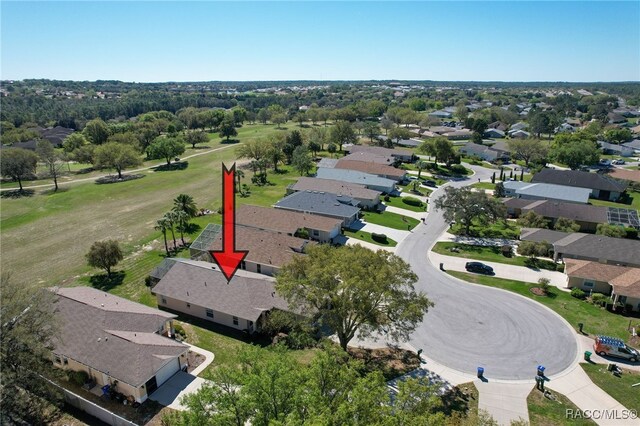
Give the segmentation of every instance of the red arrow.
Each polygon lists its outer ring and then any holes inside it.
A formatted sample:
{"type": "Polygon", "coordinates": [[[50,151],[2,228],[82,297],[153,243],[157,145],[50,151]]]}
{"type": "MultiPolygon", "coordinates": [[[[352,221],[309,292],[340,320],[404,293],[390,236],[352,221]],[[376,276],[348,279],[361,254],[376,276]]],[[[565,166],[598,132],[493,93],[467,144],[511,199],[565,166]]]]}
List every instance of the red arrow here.
{"type": "Polygon", "coordinates": [[[209,251],[210,253],[229,282],[237,271],[241,263],[247,255],[249,251],[237,251],[235,245],[235,174],[236,166],[235,162],[229,170],[223,163],[223,186],[222,190],[223,196],[222,223],[222,250],[209,251]]]}

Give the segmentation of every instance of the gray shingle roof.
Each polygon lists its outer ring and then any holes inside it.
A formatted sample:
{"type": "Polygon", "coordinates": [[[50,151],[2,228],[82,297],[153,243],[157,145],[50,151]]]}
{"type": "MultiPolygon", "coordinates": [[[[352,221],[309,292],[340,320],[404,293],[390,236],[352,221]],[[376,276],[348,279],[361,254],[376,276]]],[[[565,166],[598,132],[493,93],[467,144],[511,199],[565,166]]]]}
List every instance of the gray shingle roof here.
{"type": "Polygon", "coordinates": [[[186,261],[176,261],[171,268],[153,288],[153,293],[207,308],[220,312],[252,321],[256,321],[263,312],[276,308],[288,311],[288,305],[285,300],[275,293],[274,280],[268,277],[264,277],[238,270],[229,283],[213,263],[186,261]]]}
{"type": "Polygon", "coordinates": [[[384,178],[371,174],[353,170],[339,169],[319,168],[316,172],[316,177],[324,179],[332,179],[346,182],[355,183],[367,186],[373,186],[387,188],[391,190],[395,187],[395,180],[384,178]]]}
{"type": "Polygon", "coordinates": [[[590,190],[586,188],[577,188],[569,186],[541,183],[533,183],[517,181],[508,181],[503,183],[506,189],[511,189],[515,190],[516,194],[523,197],[529,196],[538,197],[556,200],[561,200],[579,203],[587,203],[590,195],[590,190]]]}
{"type": "Polygon", "coordinates": [[[330,232],[341,226],[341,221],[337,219],[291,211],[250,205],[243,205],[237,208],[236,217],[236,223],[247,226],[279,232],[293,235],[298,230],[304,228],[315,230],[330,232]]]}
{"type": "Polygon", "coordinates": [[[367,152],[375,154],[396,157],[410,157],[413,155],[411,151],[400,149],[393,149],[381,147],[373,146],[357,145],[353,145],[348,148],[348,152],[352,153],[361,152],[367,152]]]}
{"type": "Polygon", "coordinates": [[[307,190],[328,192],[339,195],[345,195],[354,198],[374,200],[378,198],[381,194],[379,191],[368,189],[363,185],[344,182],[336,180],[305,177],[301,177],[296,183],[291,186],[291,189],[295,191],[303,191],[307,190]]]}
{"type": "Polygon", "coordinates": [[[522,207],[523,213],[531,210],[538,214],[552,218],[558,218],[562,217],[578,221],[597,223],[608,223],[607,207],[573,203],[549,200],[539,200],[522,207]]]}
{"type": "Polygon", "coordinates": [[[629,184],[625,182],[616,180],[607,176],[595,173],[573,170],[566,170],[544,169],[533,175],[532,182],[536,182],[563,185],[579,188],[585,188],[618,192],[624,192],[629,184]]]}
{"type": "Polygon", "coordinates": [[[349,218],[357,214],[361,210],[354,206],[358,202],[347,196],[313,191],[300,191],[289,195],[277,202],[274,207],[279,208],[330,216],[336,217],[349,218]]]}
{"type": "Polygon", "coordinates": [[[166,321],[176,316],[88,287],[52,288],[57,295],[57,315],[61,322],[59,339],[55,343],[54,353],[62,355],[109,375],[122,382],[138,387],[154,376],[161,367],[188,350],[188,346],[157,334],[166,321]]]}

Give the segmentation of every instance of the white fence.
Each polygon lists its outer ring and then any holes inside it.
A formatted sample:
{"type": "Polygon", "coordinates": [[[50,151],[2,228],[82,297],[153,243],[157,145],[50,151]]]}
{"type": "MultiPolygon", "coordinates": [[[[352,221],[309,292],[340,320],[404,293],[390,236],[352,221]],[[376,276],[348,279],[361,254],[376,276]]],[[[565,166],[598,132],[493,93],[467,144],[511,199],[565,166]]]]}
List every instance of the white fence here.
{"type": "Polygon", "coordinates": [[[84,398],[66,389],[61,387],[65,397],[65,402],[106,423],[112,426],[137,426],[136,424],[84,398]]]}

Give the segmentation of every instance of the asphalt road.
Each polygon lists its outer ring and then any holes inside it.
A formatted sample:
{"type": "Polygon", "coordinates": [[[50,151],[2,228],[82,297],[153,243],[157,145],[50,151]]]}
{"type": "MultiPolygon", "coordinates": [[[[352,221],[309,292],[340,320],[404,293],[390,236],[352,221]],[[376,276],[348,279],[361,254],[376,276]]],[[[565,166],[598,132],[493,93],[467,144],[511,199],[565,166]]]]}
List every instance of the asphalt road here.
{"type": "MultiPolygon", "coordinates": [[[[570,366],[577,356],[577,345],[574,333],[561,318],[541,305],[509,292],[462,282],[442,272],[428,261],[427,252],[447,226],[441,213],[431,209],[425,225],[421,224],[398,246],[396,253],[410,264],[419,278],[416,288],[424,292],[436,304],[425,316],[424,322],[414,332],[409,343],[432,359],[451,368],[474,375],[478,366],[485,367],[485,377],[501,379],[532,379],[535,375],[537,365],[545,365],[547,375],[557,374],[570,366]]],[[[470,166],[477,173],[466,181],[453,182],[448,185],[462,186],[477,182],[477,178],[488,179],[493,172],[483,168],[470,166]]],[[[431,201],[443,193],[443,189],[439,189],[431,195],[431,201]]]]}

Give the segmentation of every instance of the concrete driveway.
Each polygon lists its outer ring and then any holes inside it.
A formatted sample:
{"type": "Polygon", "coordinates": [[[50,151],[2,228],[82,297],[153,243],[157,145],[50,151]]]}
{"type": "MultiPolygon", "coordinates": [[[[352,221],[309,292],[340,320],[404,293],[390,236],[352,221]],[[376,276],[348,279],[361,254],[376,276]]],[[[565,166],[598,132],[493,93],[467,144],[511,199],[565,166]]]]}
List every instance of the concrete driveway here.
{"type": "MultiPolygon", "coordinates": [[[[478,366],[485,367],[485,376],[491,379],[531,379],[539,364],[545,365],[548,376],[560,373],[576,361],[578,347],[574,332],[562,318],[547,308],[519,295],[488,287],[469,284],[456,279],[442,272],[427,259],[429,250],[447,228],[441,212],[430,210],[426,224],[419,224],[396,248],[395,253],[409,263],[419,278],[415,289],[425,292],[435,304],[412,335],[409,342],[413,347],[424,350],[425,355],[437,362],[462,372],[474,374],[478,366]]],[[[470,184],[480,179],[490,178],[493,170],[470,166],[477,174],[469,179],[446,184],[458,187],[470,184]]],[[[443,193],[443,189],[438,189],[431,195],[431,201],[443,193]]]]}
{"type": "Polygon", "coordinates": [[[203,384],[207,383],[208,381],[199,377],[180,371],[173,376],[166,382],[159,387],[156,391],[149,396],[149,398],[167,407],[178,410],[185,410],[186,408],[180,402],[181,398],[185,395],[197,392],[203,384]]]}

